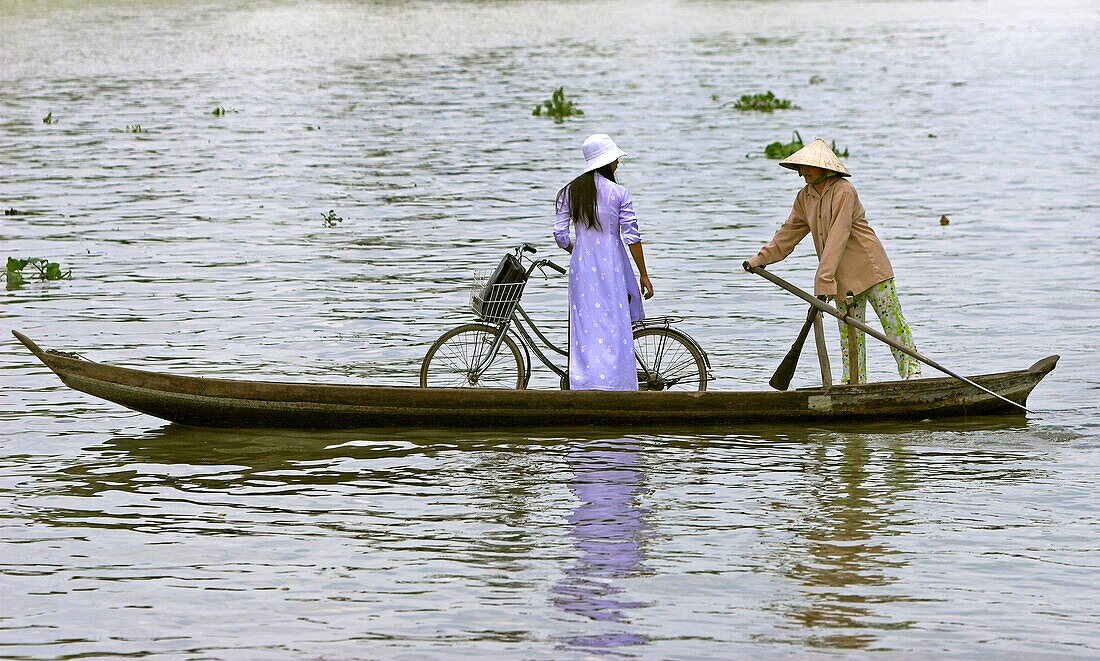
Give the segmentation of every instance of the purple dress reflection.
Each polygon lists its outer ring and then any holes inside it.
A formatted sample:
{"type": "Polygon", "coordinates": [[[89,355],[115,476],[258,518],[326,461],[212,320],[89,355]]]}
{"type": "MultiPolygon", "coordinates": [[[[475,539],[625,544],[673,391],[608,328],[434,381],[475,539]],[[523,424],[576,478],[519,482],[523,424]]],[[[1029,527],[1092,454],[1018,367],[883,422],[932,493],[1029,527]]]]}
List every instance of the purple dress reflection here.
{"type": "MultiPolygon", "coordinates": [[[[565,577],[554,589],[556,605],[564,610],[598,622],[629,624],[628,610],[647,606],[644,602],[624,599],[623,588],[614,584],[614,580],[636,576],[644,572],[642,543],[645,530],[644,511],[634,504],[640,488],[641,474],[636,468],[638,452],[634,439],[625,438],[578,446],[566,456],[574,472],[571,487],[581,503],[569,518],[571,536],[580,555],[565,577]]],[[[570,637],[565,640],[570,648],[607,648],[647,643],[644,635],[617,630],[570,637]]]]}

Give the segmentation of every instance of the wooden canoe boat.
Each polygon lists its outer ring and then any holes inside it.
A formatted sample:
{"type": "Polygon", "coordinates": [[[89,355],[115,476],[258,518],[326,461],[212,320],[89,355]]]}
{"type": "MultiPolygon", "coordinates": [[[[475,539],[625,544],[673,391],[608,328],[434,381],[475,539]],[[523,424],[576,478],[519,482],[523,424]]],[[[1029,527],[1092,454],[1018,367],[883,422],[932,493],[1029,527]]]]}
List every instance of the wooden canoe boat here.
{"type": "MultiPolygon", "coordinates": [[[[951,377],[802,389],[791,391],[624,392],[430,388],[269,382],[178,376],[103,364],[62,352],[43,350],[24,334],[12,333],[69,387],[167,421],[198,427],[310,429],[496,427],[518,428],[579,425],[644,426],[751,422],[910,419],[1019,413],[1019,409],[951,377]]],[[[1059,356],[1043,358],[1028,369],[968,377],[974,381],[1022,405],[1039,382],[1055,367],[1059,356]]]]}

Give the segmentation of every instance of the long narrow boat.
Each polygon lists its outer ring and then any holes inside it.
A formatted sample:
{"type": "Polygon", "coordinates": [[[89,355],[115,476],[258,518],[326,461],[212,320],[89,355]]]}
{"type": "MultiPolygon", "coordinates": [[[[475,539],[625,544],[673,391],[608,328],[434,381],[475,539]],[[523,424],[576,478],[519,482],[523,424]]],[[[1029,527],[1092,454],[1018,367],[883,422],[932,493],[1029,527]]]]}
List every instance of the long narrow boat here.
{"type": "MultiPolygon", "coordinates": [[[[164,420],[191,426],[232,428],[345,429],[381,427],[430,428],[461,427],[538,427],[576,425],[631,426],[752,422],[909,419],[1016,413],[1020,410],[954,378],[930,378],[789,391],[625,392],[429,388],[268,382],[180,376],[120,367],[91,361],[69,353],[44,350],[22,333],[12,333],[69,387],[164,420]]],[[[972,380],[1022,405],[1036,385],[1057,365],[1058,355],[1042,359],[1026,370],[971,376],[972,380]]]]}

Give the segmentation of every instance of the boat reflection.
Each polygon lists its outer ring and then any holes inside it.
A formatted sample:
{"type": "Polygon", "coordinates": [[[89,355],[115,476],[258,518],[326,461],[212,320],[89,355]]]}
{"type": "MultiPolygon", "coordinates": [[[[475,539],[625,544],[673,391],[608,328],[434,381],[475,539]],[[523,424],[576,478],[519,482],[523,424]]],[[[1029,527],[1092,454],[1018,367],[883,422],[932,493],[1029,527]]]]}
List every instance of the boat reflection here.
{"type": "MultiPolygon", "coordinates": [[[[138,491],[150,487],[156,477],[162,486],[181,486],[197,474],[223,474],[217,488],[226,489],[258,481],[268,485],[304,488],[367,480],[385,481],[402,477],[403,460],[452,451],[461,452],[549,448],[568,443],[583,443],[585,447],[617,448],[621,453],[627,442],[636,448],[640,442],[635,438],[599,441],[612,437],[592,428],[562,429],[540,435],[506,431],[385,429],[348,431],[242,430],[198,428],[169,424],[160,428],[127,435],[118,435],[90,448],[79,463],[60,469],[66,489],[76,489],[86,496],[101,490],[138,491]],[[136,465],[145,470],[133,472],[134,481],[126,479],[136,465]],[[156,471],[157,467],[176,467],[172,470],[156,471]]],[[[814,445],[841,432],[825,427],[794,426],[781,428],[755,425],[720,430],[675,427],[646,429],[647,446],[698,448],[728,445],[731,434],[756,441],[738,451],[749,453],[765,453],[776,444],[814,445]]],[[[973,431],[1007,432],[1027,430],[1027,424],[999,417],[918,423],[864,423],[848,425],[844,433],[881,439],[885,437],[913,438],[912,433],[949,436],[973,431]]],[[[590,461],[627,460],[626,456],[612,455],[594,459],[570,451],[571,460],[583,471],[590,461]]],[[[515,459],[504,453],[505,465],[515,459]]],[[[999,463],[996,456],[989,456],[990,462],[999,463]]]]}
{"type": "Polygon", "coordinates": [[[646,644],[646,636],[630,630],[629,611],[647,606],[644,602],[630,599],[623,584],[627,579],[647,574],[644,564],[645,510],[637,505],[644,479],[638,466],[639,454],[638,442],[630,437],[611,440],[577,442],[571,445],[566,458],[574,475],[568,484],[580,502],[569,516],[569,533],[578,554],[562,580],[552,588],[554,605],[569,613],[580,616],[587,622],[584,633],[563,638],[561,643],[568,648],[592,651],[646,644]]]}

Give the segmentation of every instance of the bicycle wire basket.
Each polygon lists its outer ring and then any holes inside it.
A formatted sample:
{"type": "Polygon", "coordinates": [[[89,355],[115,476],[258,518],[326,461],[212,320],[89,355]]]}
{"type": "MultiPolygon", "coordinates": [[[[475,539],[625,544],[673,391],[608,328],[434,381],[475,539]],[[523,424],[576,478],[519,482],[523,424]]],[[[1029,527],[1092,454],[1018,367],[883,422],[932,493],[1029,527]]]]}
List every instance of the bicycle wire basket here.
{"type": "Polygon", "coordinates": [[[471,293],[470,306],[480,320],[490,323],[502,323],[511,317],[521,298],[527,279],[526,271],[517,258],[510,254],[504,256],[492,274],[487,277],[482,273],[475,276],[475,287],[471,293]]]}

